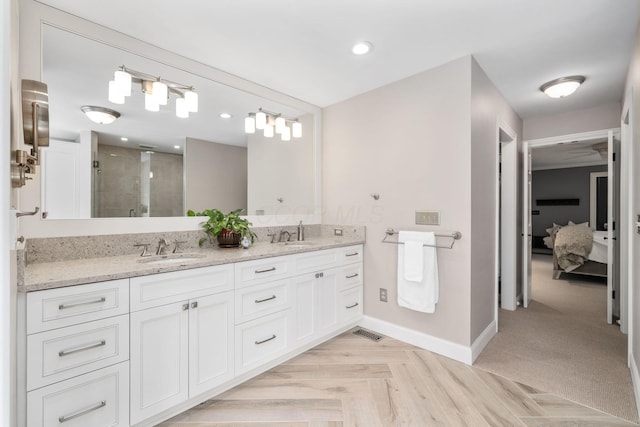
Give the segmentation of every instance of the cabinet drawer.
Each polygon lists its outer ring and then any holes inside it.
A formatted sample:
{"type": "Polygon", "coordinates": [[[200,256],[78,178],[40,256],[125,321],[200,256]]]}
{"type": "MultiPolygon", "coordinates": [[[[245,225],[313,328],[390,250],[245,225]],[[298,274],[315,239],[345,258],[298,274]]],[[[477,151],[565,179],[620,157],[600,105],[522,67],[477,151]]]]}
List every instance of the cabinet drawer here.
{"type": "Polygon", "coordinates": [[[296,269],[296,273],[300,274],[310,272],[331,268],[337,266],[339,263],[340,252],[335,249],[330,249],[319,251],[299,254],[295,256],[296,269]]]}
{"type": "Polygon", "coordinates": [[[233,264],[228,264],[219,266],[192,269],[132,278],[130,287],[131,291],[130,296],[131,312],[135,311],[216,293],[227,291],[233,289],[233,264]]]}
{"type": "Polygon", "coordinates": [[[338,289],[341,290],[347,289],[363,282],[362,269],[362,263],[357,263],[359,264],[350,265],[343,267],[339,274],[338,289]]]}
{"type": "Polygon", "coordinates": [[[292,264],[291,257],[282,256],[243,262],[235,264],[235,270],[236,288],[240,287],[249,286],[260,283],[264,283],[266,279],[270,281],[280,278],[284,278],[292,276],[294,272],[292,268],[292,264]]]}
{"type": "Polygon", "coordinates": [[[283,354],[289,349],[290,331],[292,324],[292,310],[287,310],[271,315],[267,316],[236,326],[236,374],[242,373],[266,363],[283,354]]]}
{"type": "Polygon", "coordinates": [[[27,334],[58,328],[128,313],[129,309],[129,279],[117,280],[27,293],[26,299],[27,311],[27,334]]]}
{"type": "Polygon", "coordinates": [[[237,289],[235,292],[235,320],[237,324],[254,319],[261,316],[274,313],[291,307],[291,287],[292,279],[283,279],[278,281],[237,289]]]}
{"type": "Polygon", "coordinates": [[[363,315],[363,308],[362,287],[358,286],[341,292],[338,298],[338,313],[339,323],[342,325],[358,319],[363,315]]]}
{"type": "Polygon", "coordinates": [[[350,247],[339,248],[339,257],[341,265],[345,265],[351,263],[361,262],[363,259],[363,246],[361,245],[348,246],[350,247]]]}
{"type": "Polygon", "coordinates": [[[27,427],[73,426],[112,427],[129,425],[129,415],[128,362],[125,362],[32,391],[27,394],[27,427]]]}
{"type": "Polygon", "coordinates": [[[128,360],[129,354],[129,329],[128,314],[115,317],[30,335],[27,338],[27,389],[32,390],[59,381],[104,367],[128,360]]]}

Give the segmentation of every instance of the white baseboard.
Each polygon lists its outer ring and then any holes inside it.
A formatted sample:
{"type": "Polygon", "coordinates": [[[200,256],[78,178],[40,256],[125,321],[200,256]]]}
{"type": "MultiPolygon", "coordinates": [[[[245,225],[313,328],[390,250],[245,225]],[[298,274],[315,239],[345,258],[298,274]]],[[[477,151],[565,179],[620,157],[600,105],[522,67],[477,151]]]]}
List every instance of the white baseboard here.
{"type": "Polygon", "coordinates": [[[468,365],[472,365],[482,351],[494,336],[497,332],[496,320],[492,321],[470,347],[458,344],[401,326],[382,320],[365,315],[360,323],[360,326],[416,346],[429,351],[445,356],[468,365]]]}
{"type": "Polygon", "coordinates": [[[632,353],[629,359],[629,366],[631,374],[636,404],[637,409],[640,417],[640,370],[639,372],[638,367],[632,353]]]}
{"type": "Polygon", "coordinates": [[[480,335],[474,342],[471,346],[472,363],[475,361],[482,351],[496,334],[497,332],[497,324],[494,319],[485,329],[480,335]]]}

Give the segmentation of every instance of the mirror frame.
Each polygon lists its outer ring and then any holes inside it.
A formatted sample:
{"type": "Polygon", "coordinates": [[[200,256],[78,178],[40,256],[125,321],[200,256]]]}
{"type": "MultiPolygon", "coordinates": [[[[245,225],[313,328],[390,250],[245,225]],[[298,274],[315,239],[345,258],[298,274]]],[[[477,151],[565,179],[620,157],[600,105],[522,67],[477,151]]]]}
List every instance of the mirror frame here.
{"type": "MultiPolygon", "coordinates": [[[[246,216],[256,226],[278,226],[296,224],[301,220],[312,224],[321,222],[321,140],[322,112],[321,108],[225,72],[152,45],[111,29],[32,0],[21,0],[20,5],[20,51],[19,69],[20,79],[41,80],[42,68],[43,25],[50,25],[128,52],[243,91],[284,104],[314,115],[313,159],[314,175],[314,208],[312,215],[280,215],[246,216]]],[[[191,217],[171,217],[68,219],[44,220],[39,216],[21,217],[19,233],[27,238],[96,235],[197,230],[202,219],[191,217]]],[[[35,175],[19,193],[18,210],[32,211],[34,207],[41,205],[41,174],[39,166],[35,175]]],[[[14,114],[14,126],[21,126],[20,119],[14,114]]]]}

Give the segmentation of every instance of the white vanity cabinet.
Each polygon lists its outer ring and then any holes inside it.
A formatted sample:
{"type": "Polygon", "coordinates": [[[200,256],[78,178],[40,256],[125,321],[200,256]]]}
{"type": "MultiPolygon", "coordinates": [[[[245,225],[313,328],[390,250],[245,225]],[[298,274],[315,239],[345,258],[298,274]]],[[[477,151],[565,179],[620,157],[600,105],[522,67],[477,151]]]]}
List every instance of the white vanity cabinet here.
{"type": "Polygon", "coordinates": [[[135,424],[183,402],[190,398],[213,388],[233,378],[233,316],[233,265],[224,265],[132,278],[130,283],[132,306],[130,318],[131,330],[131,394],[130,423],[135,424]]]}
{"type": "Polygon", "coordinates": [[[25,333],[24,350],[26,381],[19,386],[26,391],[26,425],[30,427],[67,425],[116,426],[129,426],[129,315],[129,280],[124,279],[79,286],[31,292],[21,298],[26,312],[24,324],[25,333]]]}

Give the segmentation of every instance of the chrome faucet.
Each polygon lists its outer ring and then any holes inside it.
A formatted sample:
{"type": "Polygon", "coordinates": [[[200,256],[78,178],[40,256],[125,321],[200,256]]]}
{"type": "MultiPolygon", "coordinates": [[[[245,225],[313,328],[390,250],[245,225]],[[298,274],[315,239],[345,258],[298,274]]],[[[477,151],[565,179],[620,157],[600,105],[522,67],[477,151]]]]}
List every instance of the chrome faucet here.
{"type": "Polygon", "coordinates": [[[281,230],[281,233],[280,231],[278,242],[283,242],[283,235],[285,235],[286,233],[287,239],[284,241],[290,241],[291,235],[291,234],[289,231],[285,230],[281,230]]]}
{"type": "Polygon", "coordinates": [[[166,250],[169,245],[169,244],[166,239],[162,238],[159,241],[158,246],[156,251],[156,255],[164,255],[166,254],[166,250]]]}

